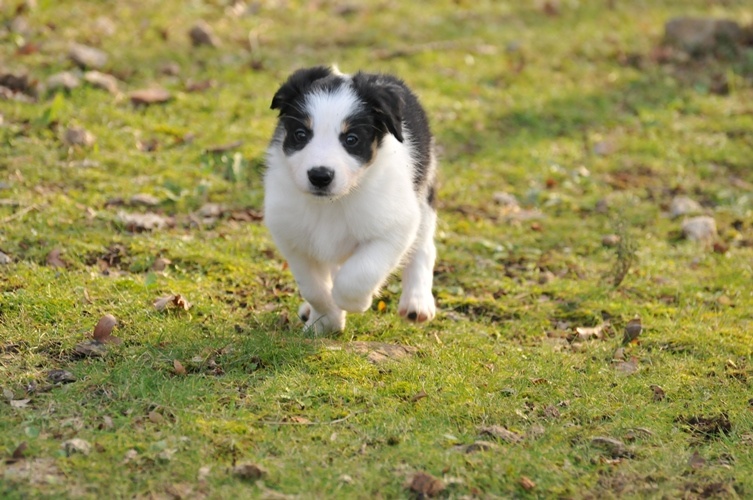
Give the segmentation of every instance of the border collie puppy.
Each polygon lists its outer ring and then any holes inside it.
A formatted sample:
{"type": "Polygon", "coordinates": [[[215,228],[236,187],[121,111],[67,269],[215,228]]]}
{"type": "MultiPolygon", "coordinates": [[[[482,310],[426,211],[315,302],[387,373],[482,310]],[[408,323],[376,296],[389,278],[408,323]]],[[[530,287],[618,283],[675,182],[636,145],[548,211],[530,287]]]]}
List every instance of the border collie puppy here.
{"type": "Polygon", "coordinates": [[[272,98],[271,108],[279,111],[279,121],[267,152],[267,169],[265,175],[265,221],[277,246],[288,262],[305,302],[299,309],[299,316],[314,333],[336,332],[344,329],[346,312],[365,312],[393,270],[403,264],[403,291],[398,307],[399,314],[411,321],[424,322],[436,316],[432,288],[433,270],[436,254],[433,241],[437,215],[434,208],[435,159],[433,142],[426,115],[417,98],[400,79],[388,75],[361,73],[347,75],[326,67],[314,67],[294,72],[272,98]]]}

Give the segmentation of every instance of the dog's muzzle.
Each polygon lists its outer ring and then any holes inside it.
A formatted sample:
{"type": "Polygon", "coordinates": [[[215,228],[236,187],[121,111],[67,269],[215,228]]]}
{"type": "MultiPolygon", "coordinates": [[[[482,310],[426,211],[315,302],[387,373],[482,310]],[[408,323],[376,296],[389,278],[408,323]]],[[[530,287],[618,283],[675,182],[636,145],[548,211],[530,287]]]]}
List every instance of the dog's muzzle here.
{"type": "Polygon", "coordinates": [[[307,174],[310,184],[318,191],[324,191],[332,182],[335,176],[334,170],[330,168],[322,166],[314,167],[308,170],[307,174]]]}

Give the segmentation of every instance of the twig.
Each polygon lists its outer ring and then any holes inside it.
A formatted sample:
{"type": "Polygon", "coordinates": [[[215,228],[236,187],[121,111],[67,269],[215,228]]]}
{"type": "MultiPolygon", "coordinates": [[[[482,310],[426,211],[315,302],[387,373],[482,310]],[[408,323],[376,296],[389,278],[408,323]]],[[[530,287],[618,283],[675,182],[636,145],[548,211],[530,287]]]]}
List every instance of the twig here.
{"type": "Polygon", "coordinates": [[[308,421],[304,422],[286,421],[267,421],[263,420],[258,422],[258,423],[266,425],[299,425],[303,426],[324,425],[332,425],[341,423],[355,415],[360,412],[352,413],[344,417],[330,421],[322,422],[312,422],[308,421]]]}
{"type": "Polygon", "coordinates": [[[30,212],[39,208],[40,205],[34,204],[20,210],[17,212],[1,220],[0,219],[0,223],[4,224],[20,218],[30,212]]]}

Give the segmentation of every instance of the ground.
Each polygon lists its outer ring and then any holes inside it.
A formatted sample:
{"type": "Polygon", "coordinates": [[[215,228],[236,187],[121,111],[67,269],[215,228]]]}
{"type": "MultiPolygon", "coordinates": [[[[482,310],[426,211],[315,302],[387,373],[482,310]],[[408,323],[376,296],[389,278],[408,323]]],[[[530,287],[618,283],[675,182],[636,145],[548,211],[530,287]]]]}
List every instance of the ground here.
{"type": "Polygon", "coordinates": [[[753,495],[753,266],[753,11],[748,1],[475,1],[398,2],[161,0],[105,2],[0,1],[0,383],[0,497],[55,497],[243,498],[546,497],[748,497],[753,495]],[[400,282],[394,278],[366,314],[350,316],[346,333],[318,339],[301,331],[295,282],[261,222],[263,154],[276,120],[268,105],[277,86],[294,68],[321,63],[398,74],[415,89],[428,111],[441,155],[435,291],[440,315],[430,324],[410,325],[396,316],[400,282]],[[664,40],[665,22],[681,15],[734,20],[747,30],[733,41],[718,39],[696,50],[664,40]],[[716,226],[696,239],[682,226],[697,215],[716,226]],[[73,42],[104,51],[72,55],[73,42]]]}

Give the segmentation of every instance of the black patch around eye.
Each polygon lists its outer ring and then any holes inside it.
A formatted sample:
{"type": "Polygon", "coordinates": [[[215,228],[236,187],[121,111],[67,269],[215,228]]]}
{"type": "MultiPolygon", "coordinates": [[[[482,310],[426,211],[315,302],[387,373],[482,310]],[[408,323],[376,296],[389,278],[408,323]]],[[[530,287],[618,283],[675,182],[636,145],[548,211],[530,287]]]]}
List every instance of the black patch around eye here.
{"type": "Polygon", "coordinates": [[[366,128],[359,127],[357,128],[350,128],[345,132],[340,135],[340,142],[345,150],[349,154],[359,160],[362,164],[366,164],[370,163],[373,157],[375,149],[373,146],[376,139],[373,134],[366,128]],[[358,140],[353,141],[354,138],[358,140]]]}
{"type": "Polygon", "coordinates": [[[306,124],[307,119],[303,116],[299,117],[288,116],[282,119],[283,127],[285,131],[285,136],[283,140],[282,147],[285,154],[290,155],[303,149],[312,139],[313,133],[306,124]]]}

